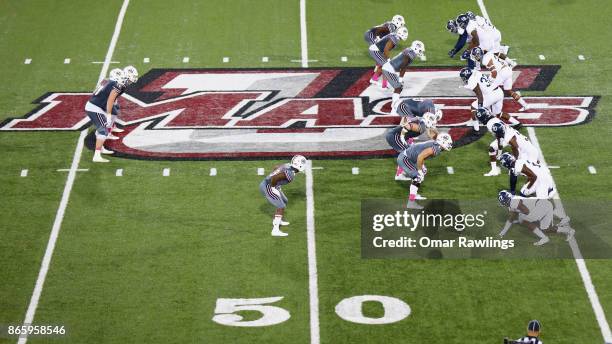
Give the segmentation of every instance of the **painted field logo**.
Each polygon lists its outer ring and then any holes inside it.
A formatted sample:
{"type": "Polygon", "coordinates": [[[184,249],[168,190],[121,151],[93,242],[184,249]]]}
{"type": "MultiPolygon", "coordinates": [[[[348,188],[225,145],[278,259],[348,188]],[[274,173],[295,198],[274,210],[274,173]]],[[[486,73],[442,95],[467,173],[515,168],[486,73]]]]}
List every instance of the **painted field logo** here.
{"type": "MultiPolygon", "coordinates": [[[[154,69],[145,75],[120,98],[120,122],[126,130],[117,141],[106,142],[119,156],[149,159],[235,159],[284,157],[299,153],[312,157],[367,157],[393,155],[384,138],[384,131],[400,122],[398,117],[390,114],[390,92],[369,84],[371,68],[331,68],[327,69],[154,69]]],[[[410,68],[402,97],[432,98],[445,112],[439,127],[447,129],[459,145],[474,141],[484,134],[484,129],[477,136],[466,125],[473,96],[463,88],[456,68],[410,68]]],[[[75,93],[51,92],[34,101],[40,106],[22,118],[8,120],[0,124],[1,131],[58,130],[81,130],[91,124],[83,111],[90,92],[75,93]]],[[[504,110],[519,118],[524,124],[534,126],[566,126],[585,123],[595,115],[596,96],[569,96],[565,97],[525,97],[532,109],[524,113],[518,113],[518,104],[509,99],[505,101],[504,110]]],[[[532,90],[545,90],[558,70],[558,66],[518,67],[515,72],[515,89],[532,90]]]]}

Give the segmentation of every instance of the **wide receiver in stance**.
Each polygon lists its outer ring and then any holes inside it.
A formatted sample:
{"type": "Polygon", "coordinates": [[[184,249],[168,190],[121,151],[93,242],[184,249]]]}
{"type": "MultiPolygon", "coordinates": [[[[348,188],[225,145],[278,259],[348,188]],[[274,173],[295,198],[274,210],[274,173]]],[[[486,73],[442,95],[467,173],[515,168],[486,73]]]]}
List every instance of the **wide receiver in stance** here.
{"type": "Polygon", "coordinates": [[[273,226],[271,234],[273,236],[287,236],[288,234],[280,230],[281,225],[285,226],[290,224],[288,222],[282,221],[284,210],[287,204],[288,200],[282,191],[281,186],[292,182],[297,172],[303,172],[306,166],[307,161],[305,157],[301,155],[295,155],[291,160],[291,162],[277,166],[274,169],[260,184],[259,189],[262,194],[270,203],[276,207],[276,211],[272,222],[273,226]]]}

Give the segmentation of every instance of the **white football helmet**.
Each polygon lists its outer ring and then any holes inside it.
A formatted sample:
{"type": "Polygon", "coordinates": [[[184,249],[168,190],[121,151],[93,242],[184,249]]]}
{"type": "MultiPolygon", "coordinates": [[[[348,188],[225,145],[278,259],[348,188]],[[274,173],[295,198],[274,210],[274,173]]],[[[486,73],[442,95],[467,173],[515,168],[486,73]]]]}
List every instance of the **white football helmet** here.
{"type": "Polygon", "coordinates": [[[436,141],[440,146],[443,149],[449,151],[452,147],[453,142],[451,136],[447,133],[441,133],[437,135],[436,141]]]}
{"type": "Polygon", "coordinates": [[[114,68],[116,69],[112,69],[109,74],[109,80],[118,82],[122,80],[124,78],[124,74],[123,70],[119,68],[114,68]]]}
{"type": "Polygon", "coordinates": [[[437,108],[436,107],[435,114],[437,123],[438,122],[442,119],[443,115],[443,113],[441,109],[437,108]]]}
{"type": "Polygon", "coordinates": [[[396,26],[396,28],[399,28],[406,25],[405,24],[404,17],[398,14],[399,15],[394,15],[391,21],[392,24],[396,26]]]}
{"type": "Polygon", "coordinates": [[[300,172],[303,172],[306,166],[307,160],[304,156],[300,155],[296,155],[292,157],[290,165],[294,168],[300,172]]]}
{"type": "Polygon", "coordinates": [[[428,112],[422,116],[422,120],[426,127],[427,128],[433,128],[436,126],[437,122],[436,115],[432,113],[428,112]]]}
{"type": "Polygon", "coordinates": [[[129,82],[131,84],[137,82],[138,78],[138,73],[137,69],[133,66],[127,66],[123,69],[123,73],[124,73],[126,78],[129,82]]]}
{"type": "Polygon", "coordinates": [[[411,43],[410,49],[414,51],[415,52],[417,56],[423,56],[423,55],[425,51],[425,47],[423,42],[418,40],[416,40],[411,43]]]}
{"type": "Polygon", "coordinates": [[[408,36],[408,29],[405,27],[401,27],[396,30],[396,33],[400,39],[404,41],[407,40],[408,36]]]}

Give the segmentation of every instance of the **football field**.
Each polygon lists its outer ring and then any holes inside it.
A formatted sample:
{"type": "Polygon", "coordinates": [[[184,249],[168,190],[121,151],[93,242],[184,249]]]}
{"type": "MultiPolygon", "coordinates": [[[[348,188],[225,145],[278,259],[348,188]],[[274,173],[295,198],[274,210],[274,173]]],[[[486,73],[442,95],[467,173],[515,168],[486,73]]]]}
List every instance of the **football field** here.
{"type": "MultiPolygon", "coordinates": [[[[583,241],[592,240],[611,248],[609,213],[612,196],[612,81],[612,51],[609,25],[612,3],[595,0],[559,1],[398,1],[249,0],[209,1],[112,0],[106,1],[6,1],[0,2],[0,156],[0,328],[24,324],[65,326],[66,335],[21,337],[0,335],[0,343],[463,343],[501,343],[504,336],[520,337],[529,319],[538,319],[543,325],[541,339],[547,343],[612,344],[612,255],[593,259],[583,241]],[[446,21],[468,10],[488,17],[501,30],[510,57],[518,61],[516,84],[529,103],[541,106],[524,114],[525,127],[520,131],[539,147],[570,217],[587,216],[570,205],[600,204],[604,212],[588,232],[577,226],[573,254],[563,259],[365,259],[361,252],[362,201],[370,199],[407,199],[409,183],[394,180],[396,162],[380,133],[392,124],[380,112],[389,111],[390,94],[367,83],[374,64],[362,33],[401,12],[410,34],[402,49],[415,39],[424,41],[426,60],[416,60],[405,75],[408,96],[431,97],[445,108],[441,128],[450,131],[458,145],[427,163],[428,175],[419,192],[432,200],[497,200],[498,191],[507,187],[508,175],[485,178],[491,134],[470,135],[464,125],[473,96],[460,89],[459,71],[466,62],[447,57],[457,38],[445,30],[446,21]],[[113,68],[134,65],[141,77],[120,99],[125,132],[107,146],[116,152],[107,164],[92,163],[94,131],[82,108],[98,82],[113,68]],[[278,164],[287,162],[295,152],[310,158],[308,167],[282,190],[290,200],[284,216],[291,224],[286,238],[270,237],[273,208],[260,194],[259,183],[278,164]]],[[[524,229],[509,233],[512,238],[530,237],[524,229]]],[[[517,113],[518,105],[507,99],[503,105],[517,113]]],[[[557,245],[566,245],[562,237],[550,236],[557,245]]]]}

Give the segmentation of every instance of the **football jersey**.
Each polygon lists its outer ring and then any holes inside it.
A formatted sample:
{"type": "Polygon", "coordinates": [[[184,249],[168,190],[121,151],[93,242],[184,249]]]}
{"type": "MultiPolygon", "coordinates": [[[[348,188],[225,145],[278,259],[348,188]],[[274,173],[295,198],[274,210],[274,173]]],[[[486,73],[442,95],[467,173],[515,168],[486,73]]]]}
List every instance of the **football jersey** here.
{"type": "Polygon", "coordinates": [[[516,130],[506,125],[505,134],[501,141],[504,147],[510,144],[511,139],[516,137],[516,142],[518,146],[519,150],[526,150],[532,147],[530,142],[527,137],[526,137],[516,130]]]}
{"type": "Polygon", "coordinates": [[[409,161],[414,163],[414,166],[416,166],[417,160],[420,153],[426,149],[431,147],[434,152],[434,156],[437,156],[441,151],[441,146],[435,141],[431,140],[426,142],[420,143],[416,143],[411,145],[407,148],[401,154],[405,156],[409,161]]]}
{"type": "Polygon", "coordinates": [[[392,32],[383,37],[377,42],[376,41],[375,45],[379,50],[380,51],[384,51],[384,49],[388,41],[392,42],[394,46],[396,46],[400,39],[398,35],[396,33],[392,32]]]}
{"type": "Polygon", "coordinates": [[[265,181],[269,184],[273,177],[279,174],[284,174],[285,178],[278,181],[276,185],[285,185],[293,181],[295,174],[294,170],[293,169],[289,163],[287,163],[280,166],[270,173],[265,179],[265,181]]]}
{"type": "Polygon", "coordinates": [[[491,51],[488,51],[482,58],[482,65],[488,68],[489,63],[493,61],[493,68],[499,72],[502,68],[509,67],[506,62],[500,59],[491,51]]]}
{"type": "Polygon", "coordinates": [[[416,53],[410,48],[406,48],[401,52],[390,60],[390,62],[389,62],[393,68],[396,72],[399,72],[401,68],[401,65],[405,56],[409,57],[410,58],[410,62],[409,64],[413,62],[416,57],[416,53]]]}
{"type": "Polygon", "coordinates": [[[482,93],[485,94],[493,92],[497,87],[493,85],[493,83],[489,75],[484,74],[479,71],[473,70],[472,74],[468,80],[467,84],[464,87],[471,90],[475,90],[476,86],[479,86],[482,93]]]}
{"type": "Polygon", "coordinates": [[[543,343],[538,337],[530,336],[526,336],[516,340],[517,343],[524,344],[543,344],[543,343]]]}
{"type": "Polygon", "coordinates": [[[397,107],[397,111],[398,115],[402,116],[415,117],[422,117],[426,112],[435,113],[435,107],[432,100],[426,99],[420,101],[408,98],[401,101],[397,107]]]}
{"type": "Polygon", "coordinates": [[[514,175],[518,176],[522,174],[523,166],[527,166],[536,176],[538,180],[536,182],[553,180],[548,169],[536,162],[529,161],[521,159],[517,159],[515,163],[513,170],[514,175]]]}
{"type": "Polygon", "coordinates": [[[119,84],[115,81],[110,80],[106,83],[103,83],[99,85],[93,93],[89,100],[89,102],[99,107],[104,110],[106,109],[107,102],[109,98],[112,91],[115,90],[119,96],[125,92],[127,86],[119,84]]]}

